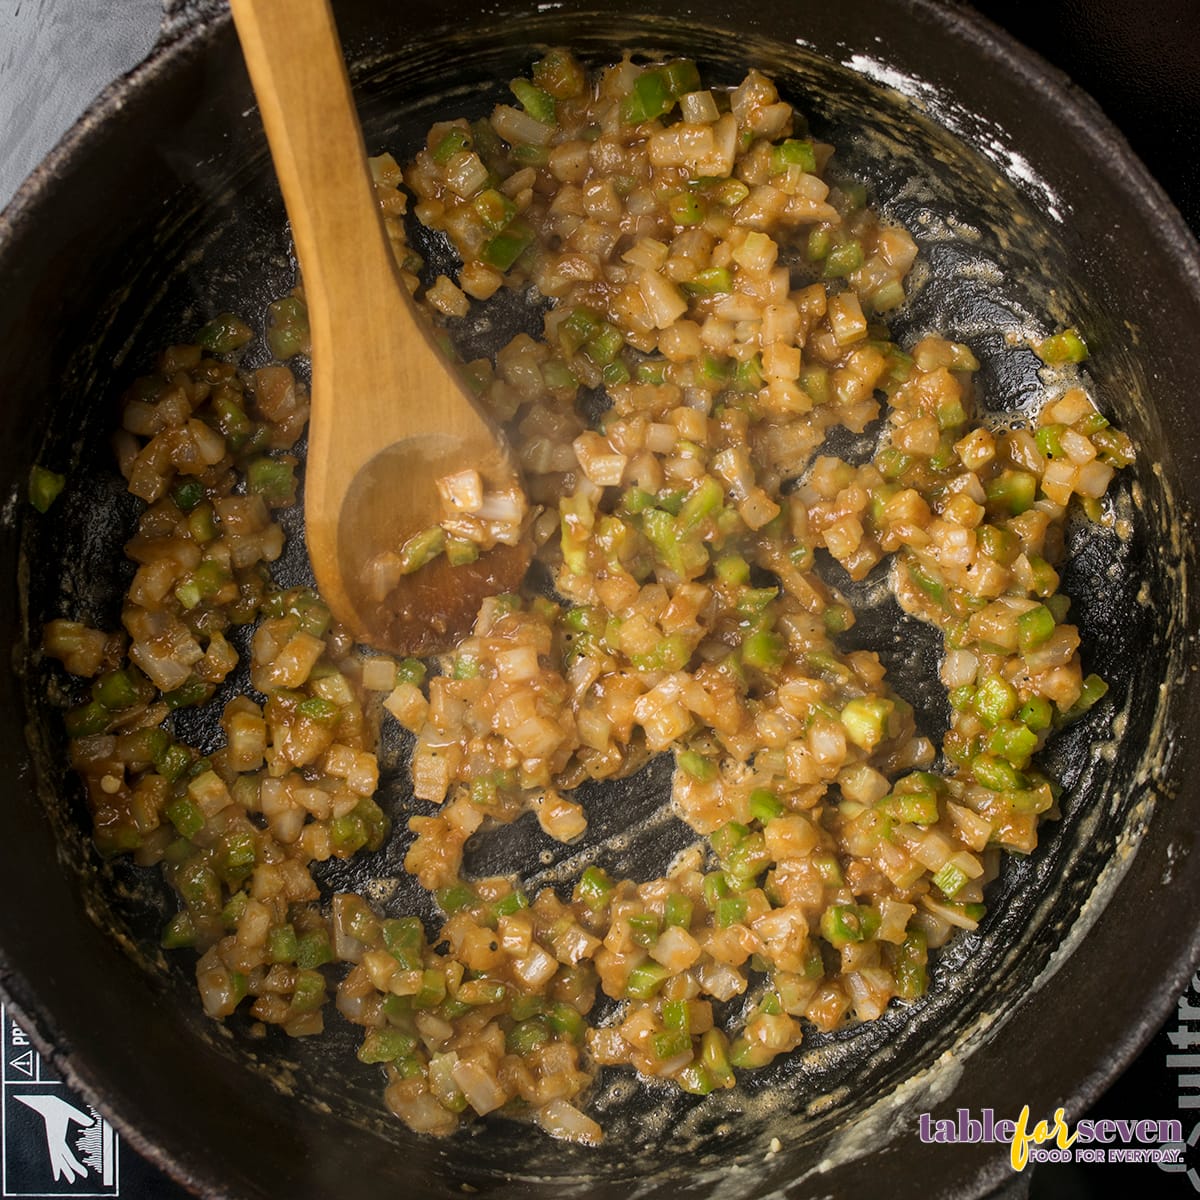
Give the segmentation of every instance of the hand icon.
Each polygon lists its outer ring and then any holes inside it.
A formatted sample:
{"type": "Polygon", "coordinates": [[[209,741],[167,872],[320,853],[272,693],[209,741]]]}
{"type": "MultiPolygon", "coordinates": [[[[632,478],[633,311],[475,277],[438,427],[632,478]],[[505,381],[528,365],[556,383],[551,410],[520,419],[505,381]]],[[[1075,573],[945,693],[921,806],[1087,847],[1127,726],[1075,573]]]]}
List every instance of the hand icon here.
{"type": "Polygon", "coordinates": [[[34,1095],[30,1096],[18,1094],[15,1098],[40,1114],[44,1122],[47,1147],[54,1180],[64,1179],[69,1183],[88,1174],[88,1168],[76,1159],[68,1142],[68,1136],[72,1122],[84,1127],[92,1125],[95,1119],[90,1114],[83,1112],[55,1095],[34,1095]]]}

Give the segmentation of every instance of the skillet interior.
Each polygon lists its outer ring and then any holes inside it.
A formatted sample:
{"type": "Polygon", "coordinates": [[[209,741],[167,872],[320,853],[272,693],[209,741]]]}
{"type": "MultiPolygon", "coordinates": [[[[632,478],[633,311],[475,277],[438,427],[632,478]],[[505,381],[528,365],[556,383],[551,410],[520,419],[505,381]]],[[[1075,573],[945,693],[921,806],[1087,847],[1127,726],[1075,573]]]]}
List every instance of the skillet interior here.
{"type": "MultiPolygon", "coordinates": [[[[1179,402],[1200,380],[1186,348],[1200,305],[1168,223],[1146,224],[1139,176],[1094,176],[1100,145],[1083,128],[1057,144],[1039,122],[1050,99],[979,85],[972,29],[922,5],[849,5],[834,17],[800,7],[734,18],[712,3],[685,22],[575,5],[516,15],[462,8],[447,29],[432,15],[406,14],[404,31],[366,2],[337,8],[358,78],[369,148],[407,156],[436,116],[487,112],[537,43],[567,43],[597,62],[625,46],[696,54],[707,77],[734,83],[748,64],[765,68],[879,202],[921,241],[928,277],[895,325],[903,341],[935,328],[970,343],[984,363],[980,390],[1013,417],[1027,411],[1039,387],[1036,358],[1005,346],[1004,331],[1042,332],[1068,318],[1087,331],[1099,399],[1143,448],[1136,481],[1118,500],[1130,536],[1079,531],[1068,586],[1094,669],[1113,684],[1109,700],[1055,745],[1055,772],[1070,785],[1062,824],[1032,858],[1006,868],[984,927],[942,957],[930,998],[858,1030],[809,1039],[799,1053],[704,1101],[611,1079],[598,1099],[610,1137],[600,1152],[573,1151],[497,1120],[450,1144],[419,1142],[381,1113],[377,1070],[354,1063],[350,1028],[331,1019],[334,1036],[302,1043],[232,1038],[200,1016],[187,954],[164,958],[155,947],[167,900],[153,876],[98,861],[86,842],[83,800],[65,772],[52,672],[23,651],[21,723],[29,722],[28,788],[46,802],[60,854],[32,797],[18,796],[2,855],[10,879],[36,899],[36,920],[0,922],[10,992],[67,1051],[67,1065],[192,1179],[233,1194],[368,1195],[407,1184],[432,1197],[460,1190],[626,1196],[640,1179],[647,1195],[759,1195],[802,1177],[833,1149],[834,1173],[792,1184],[795,1195],[817,1194],[865,1169],[882,1149],[881,1124],[902,1132],[886,1152],[899,1164],[913,1151],[915,1114],[940,1102],[1002,1108],[1088,1096],[1107,1067],[1094,1050],[1000,1088],[1005,1056],[1071,1042],[1071,1006],[1113,1033],[1142,1013],[1150,1030],[1193,952],[1188,928],[1139,945],[1140,927],[1166,894],[1198,895],[1182,795],[1157,806],[1145,847],[1133,858],[1134,835],[1193,752],[1179,725],[1191,687],[1185,489],[1194,488],[1195,437],[1179,402]],[[936,90],[915,89],[928,112],[793,42],[794,38],[892,81],[909,71],[957,93],[963,108],[943,108],[936,90]],[[1068,970],[1030,993],[1061,944],[1104,912],[1104,920],[1067,965],[1090,985],[1082,993],[1068,970]],[[900,1089],[908,1110],[895,1119],[870,1107],[900,1089]],[[270,1136],[247,1139],[248,1115],[270,1113],[270,1136]],[[1095,1013],[1125,983],[1132,989],[1123,1009],[1095,1013]],[[1108,910],[1104,903],[1130,861],[1135,869],[1108,910]],[[1036,1015],[1046,996],[1058,1017],[1047,1027],[1036,1015]],[[1027,181],[1015,188],[992,159],[1027,181]],[[1147,978],[1168,977],[1147,997],[1147,978]],[[184,1076],[186,1096],[166,1082],[184,1076]]],[[[292,282],[282,215],[228,26],[185,40],[147,73],[128,105],[57,162],[58,176],[15,211],[0,266],[15,284],[0,305],[0,384],[21,402],[5,410],[5,470],[21,483],[31,460],[71,469],[71,486],[48,518],[24,522],[21,594],[30,630],[63,612],[113,626],[125,577],[116,566],[135,511],[109,464],[114,395],[156,350],[227,307],[255,316],[292,282]],[[116,223],[96,196],[121,195],[128,209],[116,223]]],[[[654,818],[670,774],[654,763],[632,781],[589,789],[589,853],[630,876],[657,874],[683,837],[677,823],[654,818]]],[[[875,605],[854,633],[885,654],[899,687],[937,729],[945,701],[919,680],[933,674],[933,639],[889,603],[875,605]]],[[[549,843],[528,820],[482,839],[468,863],[482,870],[510,869],[544,851],[547,883],[580,856],[549,843]]],[[[994,1173],[995,1156],[940,1148],[935,1167],[959,1196],[994,1173]]],[[[329,870],[330,885],[403,874],[404,835],[373,859],[329,870]]],[[[385,797],[402,832],[407,806],[402,771],[388,773],[385,797]]],[[[928,1173],[914,1170],[890,1194],[930,1194],[928,1173]]],[[[528,320],[528,311],[509,304],[495,325],[528,320]]],[[[297,535],[285,567],[305,571],[297,535]]],[[[14,530],[4,521],[5,549],[15,564],[14,530]]],[[[24,747],[5,744],[16,765],[24,747]]]]}

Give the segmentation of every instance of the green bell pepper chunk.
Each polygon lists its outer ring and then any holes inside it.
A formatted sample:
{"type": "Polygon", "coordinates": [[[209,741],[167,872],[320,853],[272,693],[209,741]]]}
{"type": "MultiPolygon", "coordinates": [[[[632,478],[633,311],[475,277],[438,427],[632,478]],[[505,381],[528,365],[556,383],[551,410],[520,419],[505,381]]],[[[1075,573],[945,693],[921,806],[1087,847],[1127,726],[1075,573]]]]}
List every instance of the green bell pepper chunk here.
{"type": "Polygon", "coordinates": [[[1072,327],[1067,327],[1058,333],[1043,340],[1035,346],[1035,352],[1045,363],[1054,365],[1072,363],[1081,363],[1088,358],[1088,348],[1082,336],[1072,327]]]}
{"type": "Polygon", "coordinates": [[[603,869],[594,866],[585,869],[576,887],[576,895],[590,908],[596,911],[604,907],[608,902],[615,888],[615,884],[603,869]]]}
{"type": "Polygon", "coordinates": [[[817,169],[814,146],[811,140],[789,138],[773,147],[771,155],[771,169],[773,173],[783,172],[790,168],[797,167],[804,172],[812,175],[817,169]]]}
{"type": "Polygon", "coordinates": [[[670,971],[660,964],[651,960],[642,963],[632,969],[626,982],[625,993],[628,998],[647,1000],[654,996],[671,975],[670,971]]]}
{"type": "Polygon", "coordinates": [[[28,498],[33,507],[40,513],[46,513],[62,491],[65,485],[65,476],[35,464],[31,469],[28,484],[28,498]]]}
{"type": "Polygon", "coordinates": [[[555,125],[557,120],[555,98],[525,78],[516,78],[511,81],[510,89],[527,114],[544,125],[555,125]]]}

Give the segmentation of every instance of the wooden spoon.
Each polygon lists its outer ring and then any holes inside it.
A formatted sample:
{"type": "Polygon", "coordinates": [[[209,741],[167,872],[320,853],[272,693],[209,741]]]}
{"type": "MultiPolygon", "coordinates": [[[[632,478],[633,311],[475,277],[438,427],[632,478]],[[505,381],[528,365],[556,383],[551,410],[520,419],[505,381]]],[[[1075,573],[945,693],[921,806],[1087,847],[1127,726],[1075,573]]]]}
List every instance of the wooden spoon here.
{"type": "Polygon", "coordinates": [[[312,342],[312,402],[305,484],[305,516],[308,551],[319,589],[336,618],[366,643],[399,654],[424,654],[444,649],[469,628],[485,595],[516,589],[529,563],[529,545],[497,545],[470,564],[451,567],[444,555],[402,579],[384,601],[374,597],[367,582],[368,564],[380,554],[398,551],[410,535],[438,524],[443,515],[436,480],[473,466],[490,488],[512,486],[517,473],[501,436],[465,393],[446,357],[433,345],[398,274],[376,201],[342,51],[328,0],[231,0],[232,13],[263,119],[304,279],[312,342]]]}

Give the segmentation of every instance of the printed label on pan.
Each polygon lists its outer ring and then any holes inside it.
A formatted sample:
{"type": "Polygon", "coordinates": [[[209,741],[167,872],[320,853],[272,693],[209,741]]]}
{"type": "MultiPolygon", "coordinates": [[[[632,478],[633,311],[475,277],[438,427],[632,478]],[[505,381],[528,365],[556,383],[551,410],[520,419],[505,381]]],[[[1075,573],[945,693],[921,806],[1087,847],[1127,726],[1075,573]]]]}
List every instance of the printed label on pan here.
{"type": "Polygon", "coordinates": [[[75,1096],[45,1062],[16,1021],[0,1005],[0,1026],[3,1030],[2,1084],[3,1102],[0,1106],[0,1142],[2,1146],[2,1187],[0,1193],[5,1197],[103,1197],[120,1195],[118,1141],[115,1131],[95,1109],[75,1096]]]}

